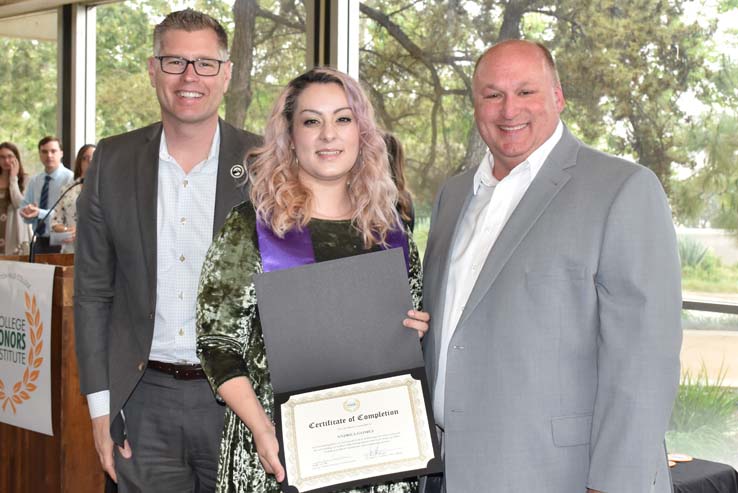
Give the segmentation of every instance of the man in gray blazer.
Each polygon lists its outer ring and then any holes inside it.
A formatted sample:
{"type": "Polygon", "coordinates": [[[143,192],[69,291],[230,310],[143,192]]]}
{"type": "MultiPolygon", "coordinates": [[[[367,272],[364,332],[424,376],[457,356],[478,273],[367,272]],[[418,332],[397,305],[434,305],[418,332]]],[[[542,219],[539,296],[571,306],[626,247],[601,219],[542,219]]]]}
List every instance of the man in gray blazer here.
{"type": "Polygon", "coordinates": [[[444,489],[450,493],[490,492],[605,493],[670,492],[671,488],[663,441],[678,384],[681,298],[679,259],[669,206],[659,180],[645,167],[596,151],[574,138],[558,117],[565,103],[553,58],[544,46],[516,39],[493,46],[478,61],[473,81],[475,120],[489,151],[480,166],[448,180],[437,196],[425,259],[424,306],[434,317],[424,348],[435,413],[445,457],[444,489]]]}
{"type": "Polygon", "coordinates": [[[162,122],[129,133],[105,139],[99,143],[78,204],[79,221],[75,273],[75,310],[77,351],[81,388],[88,398],[96,448],[105,471],[118,483],[119,491],[210,491],[214,489],[224,409],[214,398],[196,357],[195,306],[200,269],[213,234],[219,230],[231,208],[246,198],[236,180],[244,174],[243,159],[247,149],[258,144],[259,138],[230,126],[218,118],[218,109],[231,77],[226,34],[221,25],[211,17],[188,9],[170,14],[154,30],[154,56],[149,59],[148,71],[161,108],[162,122]]]}

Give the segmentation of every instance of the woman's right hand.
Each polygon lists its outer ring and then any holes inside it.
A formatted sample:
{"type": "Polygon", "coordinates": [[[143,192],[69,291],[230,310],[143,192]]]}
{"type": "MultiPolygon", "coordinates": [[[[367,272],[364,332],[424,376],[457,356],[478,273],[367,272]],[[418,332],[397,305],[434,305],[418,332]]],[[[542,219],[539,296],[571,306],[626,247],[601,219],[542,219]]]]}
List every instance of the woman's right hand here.
{"type": "Polygon", "coordinates": [[[258,432],[253,432],[253,435],[258,455],[265,472],[274,475],[278,482],[282,482],[285,477],[285,470],[280,462],[278,454],[279,450],[279,445],[274,426],[270,423],[258,432]]]}
{"type": "Polygon", "coordinates": [[[282,482],[286,476],[285,471],[279,459],[279,448],[274,425],[257,398],[249,379],[243,375],[228,380],[221,384],[217,393],[224,399],[226,403],[238,416],[251,432],[259,459],[266,473],[274,475],[278,482],[282,482]]]}
{"type": "Polygon", "coordinates": [[[19,163],[17,159],[13,156],[10,161],[10,165],[9,172],[10,177],[17,177],[19,173],[19,163]]]}

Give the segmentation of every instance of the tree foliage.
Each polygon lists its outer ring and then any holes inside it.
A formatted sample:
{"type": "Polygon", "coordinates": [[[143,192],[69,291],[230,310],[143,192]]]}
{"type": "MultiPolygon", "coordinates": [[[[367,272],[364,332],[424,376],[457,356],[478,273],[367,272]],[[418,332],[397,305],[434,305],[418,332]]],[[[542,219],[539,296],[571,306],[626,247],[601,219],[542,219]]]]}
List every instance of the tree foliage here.
{"type": "Polygon", "coordinates": [[[33,40],[19,40],[0,38],[0,52],[4,53],[0,60],[0,99],[3,108],[0,123],[0,141],[10,141],[19,146],[27,170],[41,169],[38,164],[37,143],[43,136],[56,133],[57,121],[56,111],[57,103],[57,92],[56,87],[57,71],[56,64],[57,48],[56,43],[33,40]]]}
{"type": "MultiPolygon", "coordinates": [[[[721,0],[714,15],[707,8],[697,16],[685,14],[686,0],[631,0],[603,2],[580,0],[367,0],[361,2],[361,77],[374,102],[380,124],[400,137],[406,149],[408,178],[422,212],[447,176],[479,162],[486,149],[474,126],[471,93],[473,62],[486,47],[501,39],[524,38],[542,41],[551,48],[557,60],[568,105],[562,118],[576,134],[595,147],[635,159],[654,170],[670,194],[676,213],[685,221],[708,220],[730,225],[729,210],[736,210],[734,147],[730,147],[738,95],[738,74],[724,47],[717,46],[713,37],[720,14],[738,9],[736,0],[721,0]],[[695,170],[691,179],[679,181],[672,175],[675,168],[695,170]],[[699,102],[707,109],[702,112],[689,108],[699,102]]],[[[230,34],[234,76],[221,113],[229,122],[261,133],[274,101],[285,82],[305,70],[305,8],[301,0],[197,0],[191,5],[220,19],[230,34]]],[[[146,60],[151,54],[151,30],[175,5],[168,0],[132,0],[98,6],[97,43],[97,135],[102,138],[159,120],[159,109],[146,72],[146,60]]],[[[4,139],[13,139],[35,158],[35,143],[40,135],[56,132],[56,44],[0,38],[0,48],[7,54],[0,63],[0,91],[5,111],[0,130],[4,139]]]]}
{"type": "Polygon", "coordinates": [[[428,200],[427,190],[432,189],[449,174],[478,163],[484,147],[472,122],[470,82],[474,61],[484,48],[501,39],[522,38],[545,42],[557,58],[568,105],[563,119],[587,142],[608,152],[630,156],[653,170],[668,190],[673,164],[688,164],[689,158],[677,136],[687,117],[678,102],[685,93],[703,93],[702,80],[710,74],[705,64],[705,49],[714,30],[714,23],[686,22],[681,1],[639,0],[606,3],[583,0],[526,0],[446,2],[376,0],[362,4],[361,12],[367,17],[362,48],[362,75],[372,89],[378,107],[391,109],[379,112],[385,125],[407,142],[417,194],[428,200]]]}

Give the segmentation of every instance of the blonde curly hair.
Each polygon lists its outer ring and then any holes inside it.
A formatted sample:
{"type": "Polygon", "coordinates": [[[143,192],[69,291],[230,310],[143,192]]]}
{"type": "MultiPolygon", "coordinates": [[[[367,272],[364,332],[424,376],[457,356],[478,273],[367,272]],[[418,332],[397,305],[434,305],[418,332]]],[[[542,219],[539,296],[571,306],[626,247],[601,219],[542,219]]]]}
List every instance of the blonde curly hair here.
{"type": "Polygon", "coordinates": [[[294,119],[297,101],[301,93],[311,84],[338,84],[344,91],[359,129],[359,156],[349,174],[348,194],[352,205],[352,223],[362,236],[366,249],[378,244],[385,245],[388,232],[402,227],[396,209],[398,193],[391,177],[386,148],[382,133],[376,126],[373,107],[358,82],[345,74],[328,67],[318,67],[310,70],[292,80],[276,101],[265,130],[264,145],[249,152],[246,157],[251,200],[256,210],[258,219],[268,225],[277,236],[282,237],[291,229],[304,227],[310,222],[313,199],[311,191],[298,180],[298,165],[295,153],[291,148],[294,119]]]}

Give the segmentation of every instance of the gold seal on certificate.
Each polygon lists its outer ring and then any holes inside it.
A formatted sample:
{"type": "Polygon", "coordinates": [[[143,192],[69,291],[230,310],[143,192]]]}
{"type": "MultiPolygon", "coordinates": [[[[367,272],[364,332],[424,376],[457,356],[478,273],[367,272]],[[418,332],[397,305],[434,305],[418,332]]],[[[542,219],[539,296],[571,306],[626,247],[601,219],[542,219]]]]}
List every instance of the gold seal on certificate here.
{"type": "Polygon", "coordinates": [[[384,476],[410,470],[424,469],[435,456],[421,382],[408,374],[391,377],[294,395],[281,405],[281,418],[285,463],[289,485],[301,492],[378,476],[384,476]]]}

